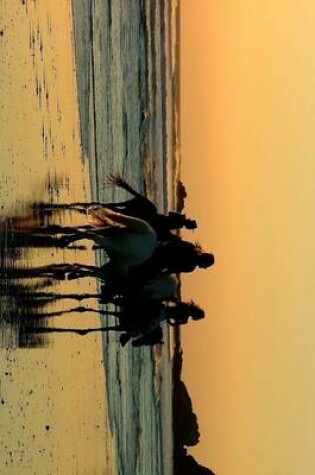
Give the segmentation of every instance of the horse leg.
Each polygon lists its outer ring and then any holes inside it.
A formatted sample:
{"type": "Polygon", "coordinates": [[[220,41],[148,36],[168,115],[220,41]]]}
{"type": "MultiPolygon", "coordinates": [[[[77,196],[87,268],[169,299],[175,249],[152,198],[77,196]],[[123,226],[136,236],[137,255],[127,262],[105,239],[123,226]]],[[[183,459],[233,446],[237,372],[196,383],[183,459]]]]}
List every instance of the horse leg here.
{"type": "Polygon", "coordinates": [[[74,230],[73,234],[65,235],[61,236],[58,240],[60,246],[62,247],[66,247],[71,243],[78,241],[78,240],[89,239],[89,237],[87,237],[87,231],[80,231],[80,229],[78,228],[74,228],[74,230]]]}
{"type": "Polygon", "coordinates": [[[60,277],[61,272],[64,276],[64,273],[60,268],[52,269],[51,266],[45,266],[41,267],[33,268],[5,269],[0,275],[0,279],[6,279],[8,278],[13,279],[20,278],[18,279],[25,278],[60,277]]]}
{"type": "Polygon", "coordinates": [[[25,329],[27,333],[34,333],[38,334],[47,333],[75,333],[79,335],[84,336],[88,334],[88,333],[97,332],[121,331],[122,331],[122,329],[120,325],[114,325],[116,326],[111,326],[95,328],[80,329],[72,328],[57,328],[59,327],[51,328],[43,327],[27,328],[25,329]]]}
{"type": "Polygon", "coordinates": [[[75,210],[79,211],[84,212],[89,208],[92,206],[103,206],[105,205],[99,202],[74,202],[72,203],[59,204],[45,203],[35,203],[33,206],[34,209],[45,210],[75,210]]]}
{"type": "MultiPolygon", "coordinates": [[[[71,273],[73,270],[73,265],[69,264],[53,264],[45,266],[31,268],[5,269],[0,275],[0,279],[13,278],[51,278],[49,277],[58,278],[64,280],[67,273],[71,273]]],[[[85,269],[83,268],[81,273],[78,277],[90,276],[94,276],[90,269],[85,269]]],[[[85,266],[88,267],[92,267],[94,270],[93,266],[85,266]]]]}
{"type": "Polygon", "coordinates": [[[36,301],[41,299],[49,301],[68,299],[80,301],[88,299],[98,299],[102,296],[99,294],[77,294],[73,293],[65,294],[59,294],[52,292],[25,292],[25,294],[21,297],[26,297],[36,302],[36,301]]]}
{"type": "Polygon", "coordinates": [[[96,313],[101,315],[118,317],[120,316],[120,312],[116,311],[110,311],[98,309],[95,309],[88,307],[79,306],[71,309],[52,312],[40,313],[35,317],[39,319],[48,318],[52,318],[62,316],[67,314],[76,313],[96,313]]]}

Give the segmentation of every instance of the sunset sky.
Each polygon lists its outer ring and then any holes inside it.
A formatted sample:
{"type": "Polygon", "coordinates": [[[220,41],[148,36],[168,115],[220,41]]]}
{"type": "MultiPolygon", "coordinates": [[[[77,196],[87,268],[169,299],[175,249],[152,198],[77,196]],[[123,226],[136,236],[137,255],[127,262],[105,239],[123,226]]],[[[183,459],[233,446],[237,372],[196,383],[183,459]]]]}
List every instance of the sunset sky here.
{"type": "Polygon", "coordinates": [[[184,278],[184,298],[194,298],[206,311],[206,321],[191,324],[184,331],[184,376],[200,423],[201,443],[192,452],[197,459],[221,475],[315,474],[315,288],[314,284],[315,258],[315,3],[307,0],[253,2],[249,0],[182,0],[181,65],[182,101],[182,135],[183,179],[188,191],[186,214],[198,220],[199,230],[186,238],[198,240],[205,249],[216,253],[216,266],[207,272],[201,270],[184,278]]]}

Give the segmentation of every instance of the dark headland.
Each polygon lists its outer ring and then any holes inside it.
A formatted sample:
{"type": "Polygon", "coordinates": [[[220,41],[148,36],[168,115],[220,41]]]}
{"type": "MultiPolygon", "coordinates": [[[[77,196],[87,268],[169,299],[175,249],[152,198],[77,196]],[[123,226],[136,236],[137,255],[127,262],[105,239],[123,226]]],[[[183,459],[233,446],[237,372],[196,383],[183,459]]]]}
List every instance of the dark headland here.
{"type": "Polygon", "coordinates": [[[173,435],[174,439],[173,443],[174,451],[174,475],[215,475],[213,471],[201,465],[187,452],[187,448],[197,445],[200,439],[200,435],[197,417],[193,410],[192,402],[185,384],[181,378],[183,359],[183,351],[180,342],[180,330],[175,329],[174,333],[175,347],[172,369],[173,373],[173,435]]]}
{"type": "MultiPolygon", "coordinates": [[[[183,360],[183,350],[181,344],[180,327],[174,327],[173,336],[174,351],[172,365],[172,369],[173,391],[172,395],[173,417],[173,427],[174,475],[216,475],[213,471],[199,464],[192,456],[188,454],[188,448],[197,445],[200,440],[200,435],[197,417],[193,410],[193,405],[185,384],[181,379],[183,360]]],[[[184,184],[178,179],[176,190],[176,208],[178,212],[183,212],[185,200],[187,193],[184,184]]]]}

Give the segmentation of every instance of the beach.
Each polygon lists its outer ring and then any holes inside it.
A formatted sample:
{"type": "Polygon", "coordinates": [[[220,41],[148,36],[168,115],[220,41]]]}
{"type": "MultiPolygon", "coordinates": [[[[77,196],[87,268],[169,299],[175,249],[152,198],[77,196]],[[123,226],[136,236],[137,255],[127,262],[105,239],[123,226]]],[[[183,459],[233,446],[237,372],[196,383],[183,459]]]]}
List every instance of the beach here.
{"type": "MultiPolygon", "coordinates": [[[[2,14],[4,52],[2,66],[2,129],[1,195],[3,206],[2,219],[11,215],[27,216],[31,202],[44,201],[56,203],[98,200],[104,202],[125,199],[125,192],[104,186],[107,173],[120,173],[137,189],[151,198],[162,212],[172,206],[174,185],[178,170],[174,159],[178,145],[176,133],[176,76],[174,52],[176,17],[175,3],[150,1],[110,2],[75,1],[21,2],[16,0],[5,4],[2,14]]],[[[44,338],[25,338],[21,332],[21,318],[12,301],[1,292],[1,406],[4,422],[1,429],[1,474],[57,473],[94,474],[172,474],[172,392],[170,338],[168,330],[164,329],[164,345],[160,348],[120,348],[117,334],[91,335],[82,338],[76,335],[50,335],[44,338]]],[[[2,266],[32,267],[63,262],[101,265],[106,257],[101,252],[40,249],[24,249],[17,257],[4,244],[2,248],[2,266]]],[[[113,322],[108,316],[101,319],[94,313],[74,314],[48,321],[51,326],[97,326],[113,322]]],[[[97,292],[95,279],[81,279],[77,281],[53,283],[54,292],[97,292]]],[[[75,217],[69,213],[57,218],[64,224],[76,223],[75,217]]],[[[48,310],[70,309],[73,303],[66,301],[48,310]]]]}

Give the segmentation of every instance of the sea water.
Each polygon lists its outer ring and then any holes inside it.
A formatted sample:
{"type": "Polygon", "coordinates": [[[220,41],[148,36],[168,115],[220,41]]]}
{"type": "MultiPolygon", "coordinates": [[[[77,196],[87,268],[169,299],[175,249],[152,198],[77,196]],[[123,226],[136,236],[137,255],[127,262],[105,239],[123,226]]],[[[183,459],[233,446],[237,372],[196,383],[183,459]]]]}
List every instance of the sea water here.
{"type": "MultiPolygon", "coordinates": [[[[83,151],[89,162],[93,199],[105,202],[126,199],[126,193],[116,189],[104,188],[107,173],[118,172],[139,191],[148,195],[157,205],[161,213],[172,206],[176,171],[177,131],[177,78],[176,35],[178,7],[174,2],[161,0],[95,1],[73,1],[76,58],[83,151]]],[[[104,338],[104,357],[107,379],[107,389],[111,427],[116,444],[118,474],[172,474],[172,434],[170,346],[168,329],[164,327],[164,347],[158,351],[151,348],[120,348],[117,335],[106,334],[104,338]]]]}

